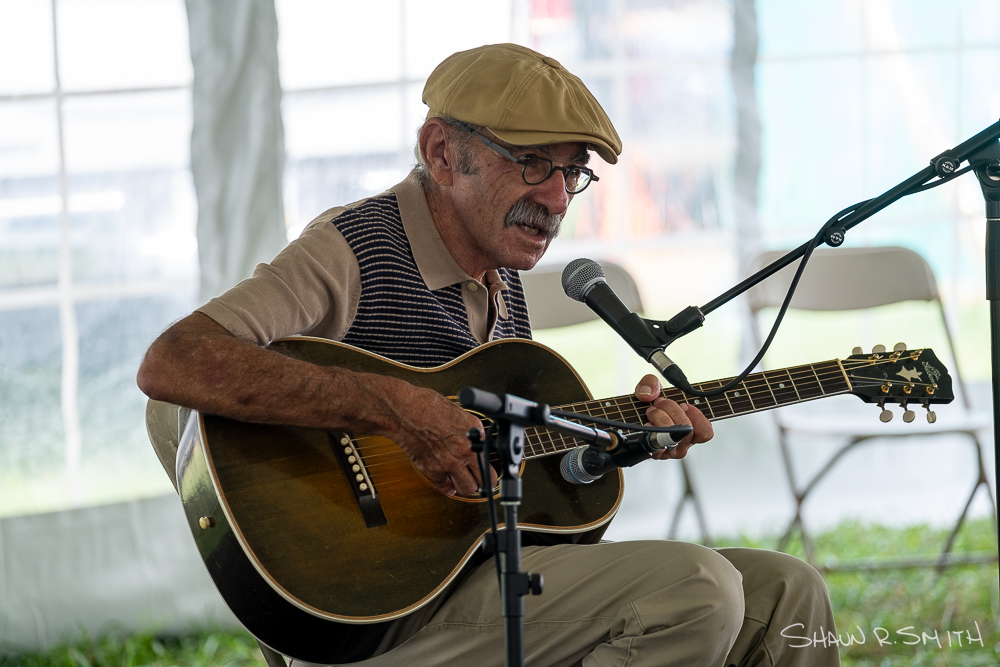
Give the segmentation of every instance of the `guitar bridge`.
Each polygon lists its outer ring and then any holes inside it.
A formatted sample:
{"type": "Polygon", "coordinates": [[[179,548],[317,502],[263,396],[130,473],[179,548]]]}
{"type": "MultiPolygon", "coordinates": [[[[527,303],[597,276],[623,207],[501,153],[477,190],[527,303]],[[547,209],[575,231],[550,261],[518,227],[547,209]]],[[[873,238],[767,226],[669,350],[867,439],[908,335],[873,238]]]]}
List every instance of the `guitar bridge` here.
{"type": "Polygon", "coordinates": [[[353,440],[347,433],[328,433],[331,442],[331,446],[337,456],[343,470],[353,491],[366,526],[370,528],[387,525],[387,521],[379,499],[360,453],[357,449],[353,440]]]}

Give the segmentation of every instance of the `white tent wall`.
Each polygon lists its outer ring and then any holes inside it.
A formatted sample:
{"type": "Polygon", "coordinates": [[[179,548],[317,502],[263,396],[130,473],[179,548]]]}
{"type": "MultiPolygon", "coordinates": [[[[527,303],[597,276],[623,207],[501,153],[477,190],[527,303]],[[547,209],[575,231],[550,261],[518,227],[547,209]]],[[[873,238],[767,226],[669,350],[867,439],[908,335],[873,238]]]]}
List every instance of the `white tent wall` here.
{"type": "MultiPolygon", "coordinates": [[[[170,495],[64,511],[0,518],[0,654],[34,652],[79,637],[81,630],[94,635],[114,630],[183,634],[198,628],[233,628],[239,625],[216,590],[193,544],[177,495],[170,495]]],[[[198,200],[198,243],[202,301],[216,295],[250,275],[256,263],[270,260],[286,244],[281,183],[284,152],[277,56],[277,26],[273,0],[232,0],[207,2],[187,1],[191,56],[194,67],[191,164],[198,200]]]]}
{"type": "Polygon", "coordinates": [[[214,297],[250,275],[257,263],[270,261],[286,242],[282,196],[282,173],[284,146],[277,50],[277,23],[273,0],[228,0],[219,2],[187,1],[193,71],[193,120],[191,164],[198,201],[198,243],[202,302],[214,297]]]}
{"type": "Polygon", "coordinates": [[[0,519],[0,649],[0,654],[36,652],[63,641],[79,639],[82,630],[93,636],[112,631],[148,631],[174,635],[188,633],[197,628],[234,628],[239,624],[221,599],[196,551],[177,496],[173,495],[103,506],[0,519]]]}

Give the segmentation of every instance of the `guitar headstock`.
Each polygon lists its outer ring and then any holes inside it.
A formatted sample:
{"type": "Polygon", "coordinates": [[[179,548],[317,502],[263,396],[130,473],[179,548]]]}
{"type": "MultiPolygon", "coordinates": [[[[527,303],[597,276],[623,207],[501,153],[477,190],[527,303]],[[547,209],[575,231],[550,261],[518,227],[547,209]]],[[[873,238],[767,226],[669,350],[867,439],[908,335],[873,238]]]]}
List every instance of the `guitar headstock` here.
{"type": "Polygon", "coordinates": [[[910,422],[915,418],[910,405],[919,405],[927,409],[927,420],[932,423],[937,419],[929,405],[949,403],[955,399],[952,387],[952,380],[947,370],[930,349],[907,350],[905,344],[899,343],[888,353],[883,345],[876,346],[870,354],[863,354],[860,348],[855,348],[852,355],[842,362],[852,386],[852,393],[867,402],[876,404],[883,409],[880,418],[884,423],[892,419],[892,412],[885,408],[887,404],[897,404],[904,409],[903,421],[910,422]]]}

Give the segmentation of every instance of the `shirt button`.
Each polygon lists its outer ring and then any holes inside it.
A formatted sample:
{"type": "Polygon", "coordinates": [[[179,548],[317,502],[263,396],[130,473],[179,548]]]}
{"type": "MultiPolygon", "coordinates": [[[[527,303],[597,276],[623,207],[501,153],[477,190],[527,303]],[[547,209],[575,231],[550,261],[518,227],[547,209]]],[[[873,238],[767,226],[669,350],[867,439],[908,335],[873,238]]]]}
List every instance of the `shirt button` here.
{"type": "Polygon", "coordinates": [[[467,285],[468,289],[473,292],[478,290],[479,289],[479,285],[477,283],[473,282],[469,282],[467,285]]]}

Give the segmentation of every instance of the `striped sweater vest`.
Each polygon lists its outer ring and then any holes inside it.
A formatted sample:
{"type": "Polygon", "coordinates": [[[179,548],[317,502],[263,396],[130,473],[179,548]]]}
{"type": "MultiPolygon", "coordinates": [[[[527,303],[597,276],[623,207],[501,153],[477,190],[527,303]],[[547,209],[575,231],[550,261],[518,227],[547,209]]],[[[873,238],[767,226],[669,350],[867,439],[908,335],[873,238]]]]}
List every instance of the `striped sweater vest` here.
{"type": "MultiPolygon", "coordinates": [[[[462,284],[453,284],[438,290],[430,290],[420,275],[404,230],[395,194],[387,193],[367,200],[331,221],[341,233],[353,251],[359,263],[361,290],[357,313],[342,342],[408,365],[419,367],[434,367],[448,362],[480,345],[471,332],[461,293],[462,284]]],[[[508,320],[498,319],[493,338],[531,338],[530,325],[520,280],[516,271],[501,269],[499,275],[509,288],[501,292],[509,315],[508,320]]]]}

